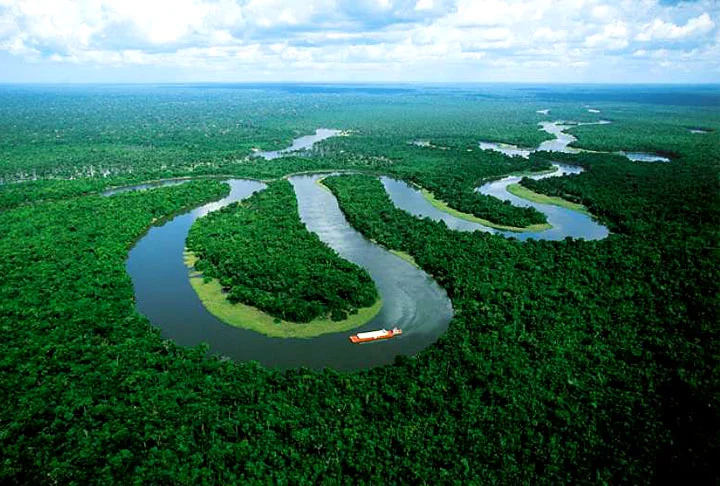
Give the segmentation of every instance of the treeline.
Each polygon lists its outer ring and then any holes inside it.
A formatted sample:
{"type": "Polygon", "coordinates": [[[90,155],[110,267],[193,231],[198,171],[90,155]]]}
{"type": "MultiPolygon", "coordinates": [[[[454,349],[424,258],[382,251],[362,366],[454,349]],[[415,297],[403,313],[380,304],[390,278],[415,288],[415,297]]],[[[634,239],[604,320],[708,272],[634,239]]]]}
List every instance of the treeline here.
{"type": "Polygon", "coordinates": [[[720,180],[717,175],[720,164],[716,151],[698,146],[695,153],[678,161],[667,163],[633,162],[621,155],[583,153],[574,155],[564,154],[533,154],[532,158],[537,161],[550,160],[584,166],[585,170],[582,174],[567,177],[549,178],[538,180],[523,178],[520,184],[534,191],[584,204],[592,213],[608,221],[612,231],[630,234],[654,233],[665,233],[668,223],[698,230],[720,226],[720,180]]]}
{"type": "Polygon", "coordinates": [[[316,90],[311,96],[291,90],[273,90],[272,96],[259,97],[250,89],[180,87],[143,87],[100,90],[72,88],[10,88],[0,92],[0,105],[8,115],[0,124],[5,135],[0,143],[0,182],[38,178],[81,178],[137,181],[175,177],[225,174],[243,177],[278,177],[294,171],[341,169],[384,171],[397,165],[396,175],[414,180],[457,209],[500,224],[522,227],[545,222],[543,214],[531,208],[518,208],[472,191],[483,178],[500,176],[506,171],[527,170],[527,161],[511,161],[478,153],[477,138],[508,141],[534,146],[549,136],[535,129],[536,118],[527,118],[526,109],[502,91],[479,94],[461,90],[444,90],[441,96],[420,96],[415,92],[368,95],[349,92],[340,97],[333,91],[316,90]],[[313,152],[325,156],[273,161],[245,159],[254,148],[273,149],[288,147],[293,137],[309,133],[322,126],[353,129],[353,136],[327,140],[313,152]],[[449,150],[424,149],[407,144],[414,137],[424,137],[449,150]]]}
{"type": "Polygon", "coordinates": [[[476,97],[452,90],[443,91],[442,96],[419,96],[416,91],[385,93],[376,90],[374,96],[345,90],[341,96],[331,89],[320,88],[311,93],[279,87],[205,86],[177,86],[71,87],[3,87],[0,91],[0,109],[5,115],[0,122],[0,181],[38,177],[101,177],[134,174],[176,176],[193,175],[197,169],[226,166],[252,153],[252,149],[274,150],[289,146],[293,138],[312,133],[319,127],[349,129],[402,140],[418,135],[440,137],[451,141],[468,140],[483,132],[487,137],[536,145],[547,136],[533,130],[534,121],[527,119],[525,109],[516,102],[493,96],[476,97]]]}
{"type": "Polygon", "coordinates": [[[549,161],[537,159],[529,160],[519,157],[510,158],[498,153],[480,150],[476,139],[468,137],[447,137],[442,141],[432,142],[440,144],[433,147],[419,147],[395,136],[378,136],[359,134],[350,137],[327,140],[323,147],[324,159],[341,158],[343,153],[362,154],[368,159],[382,160],[387,162],[379,167],[386,173],[416,184],[426,189],[455,209],[505,226],[524,227],[547,222],[544,214],[531,207],[518,207],[490,196],[480,194],[474,191],[481,183],[498,178],[510,173],[547,170],[552,167],[549,161]]]}
{"type": "MultiPolygon", "coordinates": [[[[491,235],[448,231],[442,224],[416,218],[394,208],[377,179],[357,176],[328,179],[352,225],[385,246],[406,251],[449,292],[456,317],[437,343],[413,357],[399,358],[394,365],[353,373],[299,369],[285,372],[208,357],[204,348],[186,349],[166,340],[136,311],[131,282],[125,269],[128,250],[153,221],[226,194],[227,188],[210,181],[110,197],[75,197],[85,190],[44,187],[29,190],[35,203],[0,212],[0,385],[5,397],[0,413],[0,484],[89,483],[209,483],[506,484],[719,483],[717,470],[720,391],[718,329],[718,153],[706,145],[694,158],[689,151],[672,164],[643,164],[603,157],[553,155],[553,159],[582,164],[589,170],[578,176],[549,179],[536,188],[576,198],[602,217],[615,233],[603,241],[520,242],[491,235]]],[[[379,153],[334,153],[321,159],[293,158],[281,161],[237,163],[212,151],[213,140],[170,161],[161,154],[128,156],[131,176],[231,173],[257,177],[345,164],[404,175],[473,170],[470,161],[487,162],[482,178],[520,169],[526,162],[487,155],[453,165],[454,154],[414,161],[425,149],[409,147],[402,158],[379,153]]],[[[116,149],[89,153],[100,143],[84,132],[65,145],[55,140],[56,113],[45,112],[43,141],[33,138],[33,120],[46,100],[38,97],[34,110],[24,111],[28,100],[10,96],[16,106],[3,117],[3,168],[54,167],[55,143],[77,148],[62,159],[65,170],[74,171],[78,161],[121,164],[126,139],[109,141],[116,149]],[[44,159],[34,161],[33,144],[44,159]]],[[[456,116],[431,117],[448,106],[439,100],[411,113],[404,102],[387,111],[378,130],[399,126],[399,134],[364,139],[363,143],[402,144],[420,122],[406,123],[404,117],[426,117],[426,136],[456,116]]],[[[337,105],[320,96],[308,99],[320,112],[334,107],[373,126],[375,107],[388,105],[388,97],[337,105]]],[[[176,97],[164,100],[176,141],[205,138],[204,132],[184,138],[183,106],[202,105],[201,95],[182,106],[176,97]]],[[[248,119],[255,127],[272,118],[294,117],[296,106],[279,103],[253,106],[268,117],[248,119]]],[[[108,118],[107,137],[128,124],[122,116],[113,122],[114,102],[104,110],[97,111],[108,118]]],[[[494,113],[463,100],[471,109],[462,112],[491,125],[494,113]]],[[[136,116],[146,120],[154,137],[168,132],[151,130],[158,105],[150,104],[136,116]]],[[[243,103],[266,98],[253,94],[227,107],[245,119],[243,103]]],[[[458,122],[447,129],[461,152],[460,132],[470,125],[458,122]]],[[[100,120],[83,118],[88,105],[82,104],[68,115],[100,127],[100,120]]],[[[120,95],[114,100],[134,110],[144,99],[120,95]]],[[[619,127],[616,133],[628,139],[634,135],[619,127]]],[[[534,121],[523,126],[536,138],[534,121]]],[[[499,125],[496,138],[503,141],[504,122],[499,125]]]]}
{"type": "Polygon", "coordinates": [[[357,309],[373,305],[379,296],[374,283],[365,270],[339,257],[336,252],[323,243],[315,233],[309,232],[300,219],[295,195],[290,183],[284,180],[269,184],[267,189],[254,195],[246,201],[229,206],[198,220],[191,228],[186,245],[199,259],[194,267],[206,277],[217,279],[227,292],[227,299],[231,302],[254,306],[280,319],[297,322],[308,322],[314,319],[328,317],[337,321],[345,319],[348,315],[357,313],[357,309]]]}
{"type": "Polygon", "coordinates": [[[30,181],[21,183],[11,183],[0,186],[0,210],[4,210],[24,204],[40,201],[48,201],[57,200],[80,196],[100,191],[106,187],[106,182],[98,179],[83,179],[75,181],[47,180],[30,181]]]}
{"type": "MultiPolygon", "coordinates": [[[[407,251],[448,290],[457,316],[443,338],[415,357],[399,359],[395,365],[352,374],[298,370],[282,373],[251,364],[207,358],[203,349],[185,349],[163,339],[134,308],[132,284],[124,269],[128,249],[154,219],[219,196],[228,190],[212,181],[142,192],[41,203],[0,213],[0,329],[0,385],[7,397],[0,412],[0,483],[139,481],[148,483],[273,482],[440,483],[450,481],[490,483],[646,483],[663,480],[714,480],[717,421],[717,367],[718,266],[701,228],[677,222],[645,237],[616,235],[602,242],[519,242],[492,235],[459,233],[395,209],[377,179],[355,176],[328,179],[351,223],[386,246],[407,251]]],[[[628,209],[627,220],[656,214],[628,209]]],[[[696,210],[708,214],[708,201],[696,210]]]]}
{"type": "MultiPolygon", "coordinates": [[[[711,477],[719,414],[707,407],[717,399],[719,334],[717,257],[707,245],[713,228],[708,222],[698,227],[675,219],[645,235],[617,236],[598,242],[563,241],[559,242],[531,241],[521,243],[482,233],[466,234],[449,231],[442,224],[415,218],[394,208],[378,179],[360,175],[331,178],[325,181],[339,199],[341,208],[353,227],[386,246],[410,253],[449,292],[457,317],[446,336],[438,344],[442,359],[434,350],[429,353],[459,371],[454,377],[440,378],[441,383],[453,382],[462,389],[462,410],[482,411],[480,417],[459,419],[476,435],[454,437],[453,449],[461,457],[493,462],[491,451],[523,465],[516,470],[525,480],[554,477],[559,481],[643,482],[672,473],[711,477]]],[[[606,191],[629,203],[623,220],[640,220],[657,218],[658,197],[651,206],[639,196],[607,181],[606,191]]],[[[713,208],[705,201],[695,210],[708,216],[713,208]]],[[[648,221],[629,226],[650,228],[648,221]]],[[[685,193],[675,186],[674,194],[685,193]]],[[[665,198],[672,205],[676,197],[665,198]]]]}

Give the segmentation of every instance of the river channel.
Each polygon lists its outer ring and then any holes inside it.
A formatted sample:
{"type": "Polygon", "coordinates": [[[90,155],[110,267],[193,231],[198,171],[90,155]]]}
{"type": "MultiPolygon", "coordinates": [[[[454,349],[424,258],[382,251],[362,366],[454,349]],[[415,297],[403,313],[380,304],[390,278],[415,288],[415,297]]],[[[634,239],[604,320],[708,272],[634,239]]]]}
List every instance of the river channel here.
{"type": "Polygon", "coordinates": [[[288,155],[288,154],[310,148],[315,144],[329,138],[343,134],[341,130],[322,128],[317,128],[315,134],[300,137],[293,140],[292,145],[282,150],[272,151],[256,151],[252,156],[261,157],[267,160],[271,160],[288,155]]]}
{"type": "MultiPolygon", "coordinates": [[[[342,257],[366,269],[374,281],[383,301],[383,307],[375,318],[354,331],[328,334],[309,339],[274,338],[223,323],[205,308],[190,284],[190,272],[183,262],[183,252],[188,232],[195,221],[210,212],[244,199],[265,188],[262,182],[239,179],[228,180],[232,191],[226,198],[197,208],[150,229],[129,253],[127,269],[134,286],[137,309],[159,328],[163,336],[185,347],[207,342],[211,353],[239,361],[255,360],[267,366],[283,369],[303,366],[315,369],[326,367],[347,371],[389,364],[399,355],[413,355],[435,342],[446,330],[453,315],[451,303],[445,291],[426,273],[363,237],[349,225],[332,194],[319,183],[322,174],[290,176],[297,198],[300,216],[305,226],[342,257]],[[386,341],[361,345],[351,344],[348,337],[352,333],[396,326],[403,329],[403,335],[386,341]]],[[[542,232],[517,233],[497,230],[452,216],[433,207],[416,188],[387,176],[380,179],[396,206],[418,216],[441,220],[452,229],[462,231],[482,231],[520,239],[561,239],[568,236],[596,240],[607,236],[607,229],[585,214],[559,207],[527,201],[507,193],[507,186],[521,179],[513,176],[490,182],[478,188],[479,192],[508,200],[517,205],[535,207],[546,215],[553,228],[542,232]]],[[[580,168],[555,164],[555,173],[532,176],[538,178],[578,173],[580,168]]],[[[144,190],[178,181],[116,189],[104,193],[110,195],[129,190],[144,190]]],[[[340,132],[333,130],[321,133],[318,129],[318,136],[334,136],[340,132]]],[[[271,153],[270,158],[289,153],[288,149],[271,153]]],[[[308,147],[319,140],[305,140],[299,144],[308,147]]]]}
{"type": "MultiPolygon", "coordinates": [[[[387,177],[380,178],[395,206],[419,217],[427,217],[437,221],[443,221],[450,229],[458,231],[479,231],[497,234],[522,240],[532,239],[559,240],[569,237],[593,240],[606,238],[609,233],[606,227],[600,224],[589,215],[554,205],[537,203],[520,198],[508,192],[507,187],[520,181],[523,176],[510,176],[486,183],[476,189],[479,193],[496,197],[502,200],[506,200],[517,206],[532,207],[545,214],[552,228],[541,231],[515,232],[498,230],[451,215],[436,208],[415,188],[404,182],[387,177]]],[[[561,164],[553,164],[555,171],[551,173],[525,176],[534,179],[540,179],[581,173],[583,168],[561,164]]]]}
{"type": "MultiPolygon", "coordinates": [[[[509,156],[519,156],[527,159],[532,153],[541,151],[570,153],[574,154],[593,151],[571,147],[569,145],[578,139],[566,131],[576,126],[593,125],[605,125],[612,122],[604,119],[596,122],[569,122],[561,121],[549,122],[545,121],[539,123],[542,130],[554,136],[556,138],[542,142],[537,148],[523,148],[515,145],[504,143],[480,141],[478,145],[483,150],[491,150],[499,152],[509,156]]],[[[617,155],[622,155],[632,161],[641,162],[670,162],[669,158],[656,154],[640,152],[632,152],[618,151],[613,153],[617,155]]]]}
{"type": "Polygon", "coordinates": [[[137,309],[161,330],[163,336],[183,346],[193,346],[205,342],[210,346],[210,352],[240,361],[255,360],[269,367],[288,368],[304,366],[315,369],[329,367],[341,370],[359,369],[391,363],[397,355],[413,355],[436,341],[445,331],[452,317],[451,304],[444,290],[424,272],[369,241],[349,226],[331,193],[317,183],[320,175],[290,177],[296,193],[302,222],[342,257],[365,268],[373,279],[383,300],[382,310],[375,318],[357,330],[325,335],[310,339],[271,338],[255,332],[227,325],[208,312],[189,283],[189,271],[183,262],[183,250],[188,232],[195,220],[230,203],[244,199],[265,188],[263,183],[247,180],[230,180],[231,192],[229,196],[176,217],[161,226],[151,228],[130,252],[126,268],[133,281],[137,309]],[[358,331],[395,327],[403,328],[403,335],[392,340],[364,345],[353,345],[347,337],[358,331]]]}

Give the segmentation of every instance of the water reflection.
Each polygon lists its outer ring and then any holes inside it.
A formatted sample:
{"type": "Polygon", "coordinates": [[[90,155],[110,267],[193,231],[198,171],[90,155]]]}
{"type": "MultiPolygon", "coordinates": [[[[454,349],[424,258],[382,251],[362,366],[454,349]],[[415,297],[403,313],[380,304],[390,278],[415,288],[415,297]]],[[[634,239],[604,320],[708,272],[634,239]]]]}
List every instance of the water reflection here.
{"type": "MultiPolygon", "coordinates": [[[[520,176],[511,176],[489,182],[476,189],[480,193],[509,201],[514,205],[535,208],[546,215],[548,221],[553,227],[547,230],[536,232],[521,232],[499,231],[480,224],[455,217],[436,208],[416,189],[404,182],[383,176],[381,180],[390,198],[397,207],[419,217],[427,217],[437,221],[443,221],[450,229],[460,231],[481,231],[516,238],[520,240],[535,239],[558,240],[570,237],[592,240],[605,238],[608,234],[607,228],[599,224],[588,215],[557,206],[532,202],[515,196],[506,190],[508,185],[517,183],[523,178],[520,176]]],[[[540,179],[580,173],[583,168],[562,164],[553,164],[556,169],[553,173],[534,175],[529,178],[540,179]]]]}
{"type": "Polygon", "coordinates": [[[315,183],[321,175],[292,177],[290,181],[295,188],[301,217],[306,226],[343,257],[366,268],[373,279],[383,300],[383,308],[377,316],[358,331],[402,326],[404,333],[400,338],[366,345],[354,345],[348,341],[349,332],[330,334],[311,339],[293,339],[271,338],[255,332],[227,325],[208,312],[190,285],[189,272],[183,262],[183,250],[188,232],[195,220],[226,205],[246,198],[265,187],[262,183],[246,180],[230,180],[231,194],[222,200],[204,205],[150,230],[130,252],[126,268],[132,278],[138,310],[160,329],[163,336],[183,346],[194,346],[204,342],[208,344],[212,353],[243,361],[255,360],[269,367],[286,368],[303,366],[316,369],[330,367],[341,370],[353,370],[391,363],[397,355],[413,355],[433,343],[446,329],[452,317],[451,304],[444,290],[425,273],[370,242],[350,227],[340,211],[334,196],[315,183]]]}
{"type": "Polygon", "coordinates": [[[315,144],[328,138],[343,134],[342,130],[319,128],[314,135],[308,135],[294,139],[291,146],[281,150],[273,151],[257,151],[252,155],[261,157],[267,160],[272,160],[283,156],[293,152],[304,150],[311,147],[315,144]]]}

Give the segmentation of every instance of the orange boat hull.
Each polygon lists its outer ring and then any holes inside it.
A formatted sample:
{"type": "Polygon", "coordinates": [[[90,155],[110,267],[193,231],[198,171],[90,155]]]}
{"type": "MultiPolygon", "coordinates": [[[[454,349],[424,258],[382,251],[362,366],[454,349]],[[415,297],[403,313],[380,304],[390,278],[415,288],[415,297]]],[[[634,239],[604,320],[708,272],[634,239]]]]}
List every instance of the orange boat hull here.
{"type": "Polygon", "coordinates": [[[371,342],[381,340],[389,339],[397,336],[403,333],[400,329],[396,329],[385,334],[376,336],[368,337],[360,337],[357,335],[353,335],[349,338],[351,342],[356,344],[360,343],[371,342]]]}

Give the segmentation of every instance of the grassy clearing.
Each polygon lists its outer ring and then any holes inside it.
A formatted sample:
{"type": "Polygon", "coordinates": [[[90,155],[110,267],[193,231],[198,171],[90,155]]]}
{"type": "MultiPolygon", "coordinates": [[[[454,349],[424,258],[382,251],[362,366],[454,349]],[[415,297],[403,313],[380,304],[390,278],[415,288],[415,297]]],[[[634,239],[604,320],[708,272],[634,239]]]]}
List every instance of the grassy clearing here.
{"type": "MultiPolygon", "coordinates": [[[[373,306],[359,309],[357,314],[351,315],[346,319],[341,321],[333,321],[328,318],[315,319],[307,323],[290,322],[277,319],[265,313],[254,307],[242,304],[234,304],[228,301],[218,281],[213,279],[206,283],[200,273],[193,270],[190,276],[190,282],[193,288],[208,311],[222,321],[233,326],[255,331],[270,337],[285,338],[311,338],[324,334],[347,331],[359,327],[368,322],[378,314],[382,307],[382,299],[378,299],[373,306]]],[[[184,262],[192,270],[197,258],[192,252],[184,251],[184,262]]]]}
{"type": "Polygon", "coordinates": [[[582,205],[568,201],[559,197],[549,196],[535,192],[519,184],[511,184],[507,186],[507,191],[516,196],[536,203],[553,205],[576,211],[589,216],[590,214],[586,207],[582,205]]]}
{"type": "Polygon", "coordinates": [[[497,224],[485,219],[466,213],[461,212],[449,206],[445,202],[438,199],[428,190],[421,188],[420,190],[423,196],[436,208],[458,218],[483,225],[495,229],[516,232],[536,232],[546,230],[553,227],[548,223],[531,225],[524,228],[497,224]]]}

